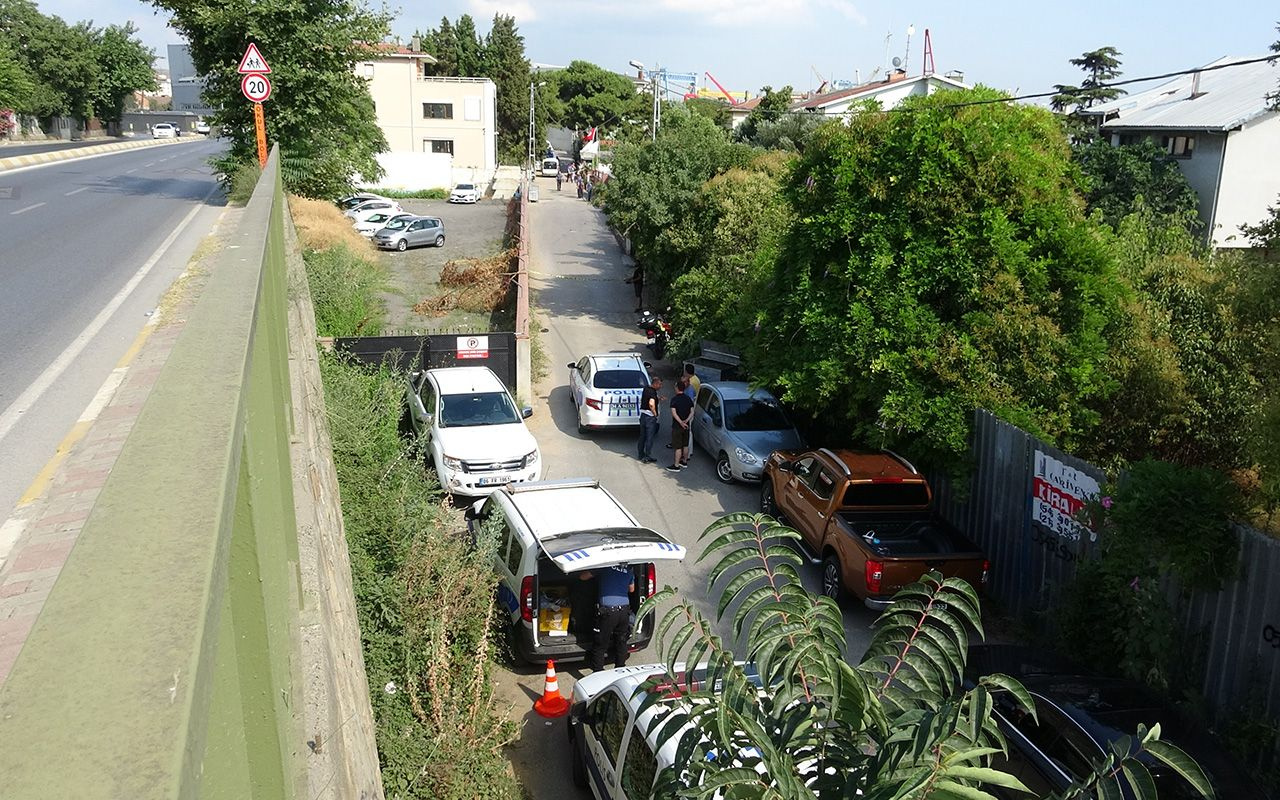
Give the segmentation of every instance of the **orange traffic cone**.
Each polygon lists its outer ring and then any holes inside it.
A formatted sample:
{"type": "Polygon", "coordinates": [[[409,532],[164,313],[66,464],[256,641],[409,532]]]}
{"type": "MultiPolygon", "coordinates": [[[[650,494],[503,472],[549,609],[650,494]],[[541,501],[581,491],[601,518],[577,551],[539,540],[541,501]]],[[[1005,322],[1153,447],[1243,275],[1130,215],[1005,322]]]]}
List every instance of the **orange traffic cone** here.
{"type": "Polygon", "coordinates": [[[534,710],[542,716],[551,718],[563,716],[570,710],[570,703],[560,694],[553,660],[549,659],[547,663],[545,686],[543,696],[534,703],[534,710]]]}

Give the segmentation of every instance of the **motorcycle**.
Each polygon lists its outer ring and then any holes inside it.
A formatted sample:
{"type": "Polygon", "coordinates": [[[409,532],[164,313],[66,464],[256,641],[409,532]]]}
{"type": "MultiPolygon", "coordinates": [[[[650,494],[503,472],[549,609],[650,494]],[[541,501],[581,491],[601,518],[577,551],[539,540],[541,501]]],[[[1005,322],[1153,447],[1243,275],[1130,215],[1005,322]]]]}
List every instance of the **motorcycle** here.
{"type": "Polygon", "coordinates": [[[672,334],[672,326],[660,315],[652,311],[645,310],[636,326],[645,330],[647,338],[647,344],[656,359],[662,359],[672,334]]]}

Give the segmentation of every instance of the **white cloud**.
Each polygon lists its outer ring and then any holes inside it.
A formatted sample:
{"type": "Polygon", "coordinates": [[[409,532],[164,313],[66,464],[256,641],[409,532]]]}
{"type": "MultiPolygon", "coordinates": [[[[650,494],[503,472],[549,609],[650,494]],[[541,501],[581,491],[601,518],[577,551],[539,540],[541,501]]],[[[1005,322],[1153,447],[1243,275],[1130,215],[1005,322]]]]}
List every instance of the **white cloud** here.
{"type": "Polygon", "coordinates": [[[803,22],[831,22],[833,17],[865,24],[867,19],[850,0],[699,0],[695,3],[688,0],[659,0],[660,6],[669,11],[702,17],[708,23],[724,27],[803,22]]]}
{"type": "Polygon", "coordinates": [[[526,23],[537,19],[538,15],[531,0],[469,0],[469,7],[480,22],[491,21],[495,14],[501,14],[513,17],[520,23],[526,23]]]}

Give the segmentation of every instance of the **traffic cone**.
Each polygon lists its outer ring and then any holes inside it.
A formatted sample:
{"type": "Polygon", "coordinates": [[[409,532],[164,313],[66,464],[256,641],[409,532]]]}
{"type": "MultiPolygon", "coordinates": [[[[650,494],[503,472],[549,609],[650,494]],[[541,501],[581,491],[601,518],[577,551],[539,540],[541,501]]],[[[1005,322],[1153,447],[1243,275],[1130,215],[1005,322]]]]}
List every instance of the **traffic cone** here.
{"type": "Polygon", "coordinates": [[[547,663],[545,686],[542,697],[534,703],[534,710],[544,717],[553,718],[563,716],[570,711],[570,703],[560,694],[553,660],[549,659],[547,663]]]}

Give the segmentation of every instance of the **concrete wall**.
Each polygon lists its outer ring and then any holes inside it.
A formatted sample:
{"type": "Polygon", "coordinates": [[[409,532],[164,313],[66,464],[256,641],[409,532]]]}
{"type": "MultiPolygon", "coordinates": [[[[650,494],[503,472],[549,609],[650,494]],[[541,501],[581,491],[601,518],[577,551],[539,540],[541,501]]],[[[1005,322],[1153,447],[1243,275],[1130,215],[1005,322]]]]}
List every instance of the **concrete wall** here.
{"type": "Polygon", "coordinates": [[[362,179],[357,183],[364,188],[386,188],[412,190],[439,188],[450,188],[453,184],[453,159],[450,155],[418,152],[387,152],[375,156],[385,172],[383,177],[375,182],[362,179]]]}
{"type": "Polygon", "coordinates": [[[451,142],[454,166],[487,170],[496,169],[496,88],[493,82],[484,78],[422,77],[419,59],[403,56],[388,56],[356,64],[357,74],[366,79],[376,108],[377,119],[392,152],[431,153],[433,142],[451,142]],[[453,116],[447,119],[426,117],[423,105],[428,103],[446,105],[453,116]]]}
{"type": "Polygon", "coordinates": [[[1272,112],[1243,126],[1228,135],[1225,158],[1222,163],[1222,176],[1214,219],[1213,239],[1217,246],[1246,247],[1250,244],[1240,233],[1240,226],[1246,224],[1254,225],[1267,218],[1267,208],[1280,202],[1280,112],[1272,112]]]}
{"type": "Polygon", "coordinates": [[[170,123],[176,125],[183,134],[200,135],[195,133],[195,128],[201,117],[189,112],[175,112],[137,111],[122,114],[120,135],[140,137],[150,137],[150,127],[158,123],[170,123]]]}

